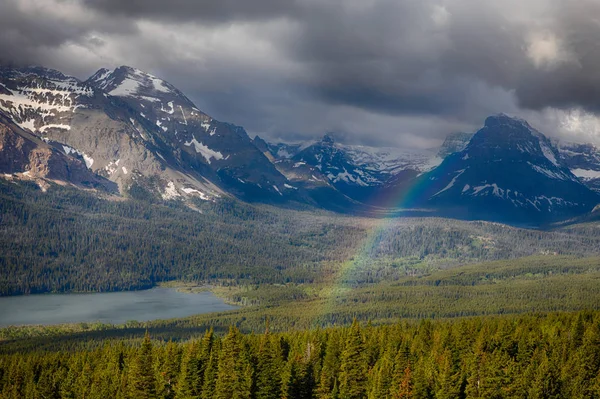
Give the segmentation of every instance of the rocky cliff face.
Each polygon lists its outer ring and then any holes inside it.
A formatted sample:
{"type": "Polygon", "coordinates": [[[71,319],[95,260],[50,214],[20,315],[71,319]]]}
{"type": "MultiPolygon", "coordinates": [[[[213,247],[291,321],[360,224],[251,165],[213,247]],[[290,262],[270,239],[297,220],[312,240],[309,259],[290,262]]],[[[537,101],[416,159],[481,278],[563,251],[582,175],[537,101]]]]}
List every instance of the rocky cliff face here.
{"type": "Polygon", "coordinates": [[[37,180],[41,187],[48,186],[43,181],[52,180],[71,183],[80,187],[97,189],[108,192],[117,192],[116,184],[95,174],[88,169],[84,161],[65,154],[51,145],[40,140],[36,137],[6,121],[0,120],[0,173],[16,178],[37,180]]]}

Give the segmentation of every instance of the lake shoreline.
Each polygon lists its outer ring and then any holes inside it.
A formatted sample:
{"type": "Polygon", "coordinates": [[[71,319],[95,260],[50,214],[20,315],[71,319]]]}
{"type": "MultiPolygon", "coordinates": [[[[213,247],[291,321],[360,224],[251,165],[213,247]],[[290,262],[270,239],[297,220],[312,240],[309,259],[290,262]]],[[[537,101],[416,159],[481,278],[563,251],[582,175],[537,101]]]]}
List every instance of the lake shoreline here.
{"type": "Polygon", "coordinates": [[[121,325],[129,322],[136,323],[156,320],[178,318],[237,309],[238,307],[218,296],[205,287],[195,287],[195,291],[187,287],[173,287],[157,286],[146,290],[105,292],[99,293],[50,293],[0,297],[0,328],[30,326],[44,326],[85,323],[107,325],[121,325]]]}

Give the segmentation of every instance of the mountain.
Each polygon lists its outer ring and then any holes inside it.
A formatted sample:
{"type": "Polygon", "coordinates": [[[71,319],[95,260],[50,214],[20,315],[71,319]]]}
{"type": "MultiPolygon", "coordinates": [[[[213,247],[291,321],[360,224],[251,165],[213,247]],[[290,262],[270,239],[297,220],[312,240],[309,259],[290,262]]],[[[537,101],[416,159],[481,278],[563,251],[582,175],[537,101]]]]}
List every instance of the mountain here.
{"type": "Polygon", "coordinates": [[[338,190],[349,197],[359,201],[364,201],[374,194],[374,190],[384,182],[387,177],[381,172],[371,168],[365,168],[355,163],[353,159],[344,148],[336,144],[331,136],[325,135],[323,139],[307,147],[299,152],[291,158],[296,167],[306,165],[310,167],[315,168],[338,190]]]}
{"type": "Polygon", "coordinates": [[[167,82],[141,70],[125,66],[113,70],[101,69],[84,82],[56,71],[39,67],[17,68],[0,68],[0,115],[70,156],[81,157],[92,172],[117,184],[122,194],[138,197],[166,199],[183,199],[190,196],[209,201],[230,194],[249,201],[282,201],[295,194],[295,190],[286,187],[287,180],[252,142],[243,128],[216,120],[199,110],[183,93],[167,82]]]}
{"type": "Polygon", "coordinates": [[[34,181],[45,192],[49,185],[48,181],[59,182],[69,182],[81,188],[96,189],[102,192],[113,193],[117,191],[116,184],[95,174],[88,169],[83,158],[70,156],[26,131],[0,116],[0,171],[6,178],[13,179],[34,181]]]}
{"type": "Polygon", "coordinates": [[[227,123],[218,121],[199,110],[183,93],[167,82],[141,70],[123,66],[111,71],[101,69],[86,82],[108,94],[117,98],[129,107],[142,127],[152,134],[148,138],[152,145],[158,148],[164,158],[168,157],[178,168],[196,172],[228,192],[247,200],[275,200],[293,193],[285,186],[286,180],[256,146],[252,142],[243,128],[227,123]]]}
{"type": "Polygon", "coordinates": [[[296,178],[316,182],[321,181],[334,187],[345,195],[357,201],[368,202],[379,195],[380,191],[386,186],[391,179],[398,179],[399,175],[413,178],[420,173],[431,169],[441,162],[432,151],[405,149],[386,147],[372,147],[356,145],[349,145],[338,143],[329,135],[325,135],[321,140],[294,144],[279,143],[275,144],[267,143],[265,148],[276,160],[276,165],[281,172],[289,178],[293,171],[296,178]]]}
{"type": "Polygon", "coordinates": [[[466,133],[456,132],[448,135],[439,149],[437,155],[439,158],[443,159],[452,154],[464,150],[470,141],[473,136],[473,133],[466,133]]]}
{"type": "Polygon", "coordinates": [[[454,217],[479,218],[524,223],[540,223],[590,212],[600,201],[600,196],[581,183],[561,158],[558,151],[544,135],[530,126],[526,121],[500,114],[486,118],[484,127],[474,135],[465,149],[448,156],[439,167],[420,177],[407,201],[410,206],[423,206],[454,217]]]}
{"type": "Polygon", "coordinates": [[[85,81],[42,67],[12,68],[0,67],[0,125],[1,131],[0,172],[15,179],[31,179],[45,188],[50,181],[72,184],[79,187],[152,200],[210,200],[231,196],[250,201],[318,207],[345,212],[371,212],[371,206],[390,207],[385,198],[398,198],[401,193],[409,194],[404,205],[428,209],[454,217],[494,219],[538,223],[579,215],[591,210],[598,202],[598,195],[582,184],[597,189],[600,175],[600,157],[596,148],[589,145],[563,144],[557,149],[547,138],[524,121],[500,115],[488,118],[483,129],[474,134],[458,133],[450,135],[438,151],[372,147],[340,144],[327,134],[321,140],[295,144],[269,143],[258,137],[251,139],[242,127],[216,120],[196,107],[192,101],[170,83],[138,69],[122,66],[113,70],[101,69],[85,81]]]}
{"type": "Polygon", "coordinates": [[[278,159],[289,159],[305,148],[315,143],[317,141],[309,141],[302,143],[266,143],[268,150],[272,156],[278,159]]]}
{"type": "Polygon", "coordinates": [[[575,143],[559,143],[558,148],[562,161],[567,165],[573,174],[579,178],[586,185],[593,190],[600,193],[600,149],[589,143],[585,144],[575,143]]]}

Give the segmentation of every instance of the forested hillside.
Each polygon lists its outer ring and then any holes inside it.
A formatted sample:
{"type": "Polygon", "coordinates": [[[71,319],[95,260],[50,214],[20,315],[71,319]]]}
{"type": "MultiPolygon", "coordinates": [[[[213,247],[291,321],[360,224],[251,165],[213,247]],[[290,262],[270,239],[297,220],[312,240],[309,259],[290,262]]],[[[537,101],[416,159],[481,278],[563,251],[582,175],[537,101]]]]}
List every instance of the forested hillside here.
{"type": "Polygon", "coordinates": [[[92,350],[30,353],[0,357],[0,395],[6,399],[31,397],[48,398],[297,398],[374,398],[597,398],[600,394],[600,312],[583,312],[501,318],[479,318],[440,322],[424,321],[417,323],[398,322],[394,324],[376,327],[355,322],[350,327],[283,333],[243,334],[233,326],[224,337],[207,330],[201,339],[180,343],[154,341],[148,334],[141,343],[114,342],[92,350]]]}
{"type": "Polygon", "coordinates": [[[53,185],[44,193],[33,184],[0,181],[0,295],[47,292],[105,291],[147,288],[161,281],[177,280],[229,285],[267,283],[309,283],[337,275],[345,261],[356,265],[346,278],[358,283],[395,279],[461,264],[488,260],[509,259],[538,254],[596,255],[600,253],[600,229],[542,231],[515,228],[488,222],[467,222],[435,218],[357,218],[310,210],[302,211],[287,210],[266,206],[254,206],[235,201],[198,201],[192,208],[179,203],[153,203],[136,200],[123,201],[109,196],[101,197],[81,190],[53,185]]]}
{"type": "Polygon", "coordinates": [[[546,255],[513,260],[507,260],[468,265],[414,276],[407,276],[397,280],[366,284],[355,287],[334,276],[330,280],[308,284],[261,284],[250,286],[212,287],[214,293],[244,306],[228,312],[202,314],[185,318],[144,322],[131,321],[123,325],[112,325],[97,323],[85,323],[51,326],[19,326],[0,329],[0,353],[17,353],[42,350],[68,350],[97,347],[105,342],[138,339],[148,330],[153,337],[165,340],[186,340],[197,336],[210,328],[222,334],[233,324],[244,333],[261,333],[268,319],[272,332],[286,332],[352,324],[353,319],[378,325],[392,323],[398,320],[451,319],[470,317],[542,313],[561,311],[600,310],[600,257],[580,258],[546,255]]]}

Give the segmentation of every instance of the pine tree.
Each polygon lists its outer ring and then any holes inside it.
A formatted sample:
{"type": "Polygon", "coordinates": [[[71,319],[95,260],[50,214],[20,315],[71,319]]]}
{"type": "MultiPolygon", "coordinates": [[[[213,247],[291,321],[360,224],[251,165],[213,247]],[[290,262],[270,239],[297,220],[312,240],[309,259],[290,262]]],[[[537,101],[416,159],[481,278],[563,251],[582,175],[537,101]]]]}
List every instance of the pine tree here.
{"type": "Polygon", "coordinates": [[[341,357],[340,374],[340,383],[339,387],[341,399],[357,399],[366,397],[367,369],[366,370],[365,348],[359,324],[355,319],[349,330],[341,357]]]}
{"type": "Polygon", "coordinates": [[[539,365],[538,363],[535,378],[530,383],[529,393],[528,397],[532,399],[558,399],[562,397],[561,393],[560,376],[554,365],[549,359],[545,350],[541,351],[539,365]]]}
{"type": "Polygon", "coordinates": [[[237,328],[231,327],[227,336],[223,339],[215,388],[215,398],[220,399],[242,399],[251,397],[252,377],[252,371],[248,360],[242,349],[241,334],[237,328]]]}
{"type": "Polygon", "coordinates": [[[130,378],[128,382],[129,384],[130,396],[133,399],[152,399],[157,397],[156,388],[156,381],[153,368],[153,346],[148,332],[146,332],[141,348],[137,352],[130,371],[130,378]]]}
{"type": "Polygon", "coordinates": [[[317,391],[317,398],[322,399],[334,399],[338,397],[333,394],[335,392],[337,396],[337,390],[334,390],[334,384],[337,389],[337,377],[340,365],[339,360],[341,349],[340,351],[338,336],[336,332],[333,331],[329,333],[325,351],[325,355],[320,375],[319,384],[317,391]]]}
{"type": "Polygon", "coordinates": [[[281,365],[279,360],[281,356],[269,332],[268,323],[266,329],[261,341],[258,356],[256,382],[256,399],[276,399],[280,397],[281,389],[281,378],[279,378],[281,365]]]}
{"type": "Polygon", "coordinates": [[[300,355],[295,355],[291,354],[282,374],[282,378],[281,399],[304,399],[305,395],[303,384],[304,377],[302,368],[300,355]]]}
{"type": "Polygon", "coordinates": [[[394,360],[394,366],[392,379],[390,389],[390,397],[394,399],[405,399],[413,397],[413,383],[412,368],[410,358],[410,354],[407,343],[404,343],[399,350],[394,360]]]}
{"type": "Polygon", "coordinates": [[[180,372],[180,353],[177,345],[170,340],[166,348],[163,361],[161,365],[161,372],[160,374],[162,382],[161,391],[161,396],[165,399],[171,399],[176,396],[177,378],[180,372]]]}
{"type": "Polygon", "coordinates": [[[389,348],[384,353],[381,359],[376,364],[371,376],[372,378],[371,389],[369,393],[369,398],[372,399],[388,398],[392,381],[393,367],[394,364],[392,352],[389,348]]]}
{"type": "Polygon", "coordinates": [[[436,399],[451,399],[459,397],[461,392],[461,378],[460,371],[455,363],[454,365],[452,354],[450,350],[446,350],[438,359],[438,369],[436,379],[436,386],[435,395],[436,399]]]}
{"type": "Polygon", "coordinates": [[[200,394],[199,389],[202,385],[203,379],[203,375],[200,374],[199,359],[199,344],[196,340],[186,346],[181,362],[181,370],[176,390],[177,394],[177,399],[187,399],[198,398],[200,394]]]}
{"type": "Polygon", "coordinates": [[[211,399],[215,397],[215,387],[217,378],[220,348],[220,341],[216,340],[212,345],[212,349],[209,356],[209,360],[205,369],[203,386],[202,387],[202,399],[211,399]]]}

